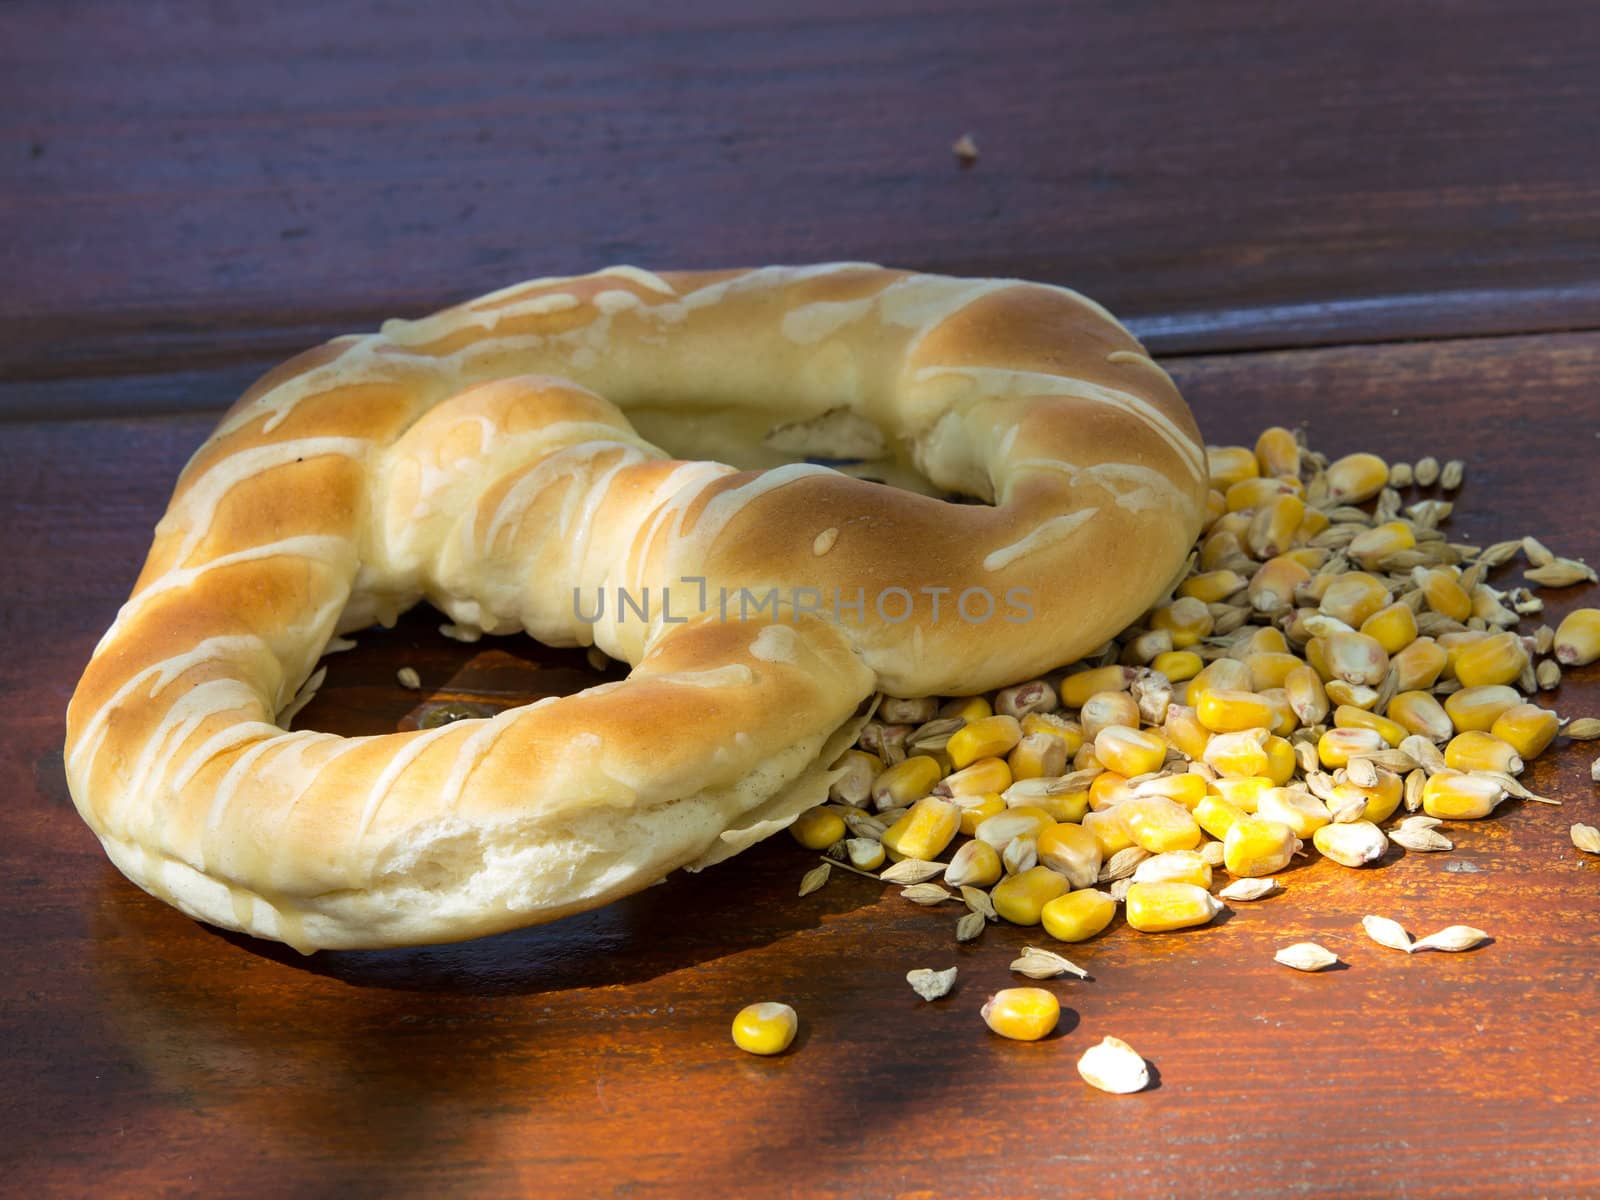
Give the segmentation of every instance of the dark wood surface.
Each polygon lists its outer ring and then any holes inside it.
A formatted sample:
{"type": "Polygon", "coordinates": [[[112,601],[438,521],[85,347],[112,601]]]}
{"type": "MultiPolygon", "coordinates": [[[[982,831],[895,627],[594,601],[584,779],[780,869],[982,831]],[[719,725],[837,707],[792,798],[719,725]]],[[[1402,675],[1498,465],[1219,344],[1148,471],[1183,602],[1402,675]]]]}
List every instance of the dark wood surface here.
{"type": "MultiPolygon", "coordinates": [[[[0,311],[10,335],[0,342],[0,685],[8,705],[0,747],[0,1191],[8,1194],[1029,1196],[1598,1195],[1600,862],[1571,848],[1566,826],[1600,819],[1585,747],[1565,745],[1532,766],[1529,782],[1565,806],[1506,805],[1498,819],[1456,829],[1453,855],[1397,855],[1373,872],[1319,864],[1289,871],[1286,892],[1200,932],[1145,937],[1120,925],[1070,953],[1094,978],[1053,984],[1066,1010],[1059,1034],[1032,1047],[992,1038],[976,1011],[1035,933],[994,926],[973,946],[953,944],[954,911],[917,909],[883,886],[841,873],[813,897],[794,896],[811,857],[781,837],[720,866],[576,919],[455,947],[308,956],[197,925],[124,882],[73,812],[61,772],[62,715],[79,670],[129,588],[176,473],[227,402],[272,358],[332,332],[534,274],[633,259],[654,267],[849,257],[1067,281],[1112,304],[1163,350],[1212,441],[1248,439],[1265,423],[1305,424],[1319,448],[1468,460],[1453,532],[1477,543],[1535,531],[1559,551],[1600,563],[1600,337],[1600,161],[1592,151],[1600,42],[1582,5],[967,5],[872,5],[468,7],[29,4],[0,8],[0,311]],[[1107,1033],[1128,1039],[1156,1065],[1159,1086],[1135,1098],[1101,1096],[1076,1080],[1076,1056],[1107,1033]],[[1465,921],[1495,937],[1472,954],[1403,956],[1366,942],[1357,925],[1367,911],[1397,916],[1415,933],[1465,921]],[[790,1001],[803,1019],[798,1047],[770,1062],[743,1056],[727,1038],[734,1010],[765,997],[790,1001]],[[1275,948],[1309,937],[1341,953],[1349,968],[1305,977],[1270,962],[1275,948]],[[960,965],[955,995],[928,1006],[902,980],[910,967],[960,965]],[[984,153],[962,172],[947,147],[970,128],[984,153]]],[[[436,703],[510,704],[589,679],[582,661],[512,638],[459,647],[423,612],[339,657],[302,723],[353,734],[414,724],[436,703]],[[421,693],[393,685],[398,665],[420,670],[421,693]]],[[[1547,699],[1569,715],[1600,714],[1600,668],[1586,668],[1547,699]]],[[[1600,598],[1592,588],[1546,593],[1552,616],[1600,598]]]]}

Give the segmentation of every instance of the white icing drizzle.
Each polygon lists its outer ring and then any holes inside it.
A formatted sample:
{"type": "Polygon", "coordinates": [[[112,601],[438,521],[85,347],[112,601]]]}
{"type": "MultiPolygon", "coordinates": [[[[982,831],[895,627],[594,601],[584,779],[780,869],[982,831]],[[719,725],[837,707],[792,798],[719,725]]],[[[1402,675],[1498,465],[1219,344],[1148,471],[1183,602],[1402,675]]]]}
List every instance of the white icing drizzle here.
{"type": "Polygon", "coordinates": [[[402,773],[431,745],[442,738],[461,732],[454,724],[446,724],[412,737],[385,766],[368,793],[358,823],[357,839],[364,839],[383,804],[388,798],[392,787],[402,773]]]}
{"type": "Polygon", "coordinates": [[[785,314],[781,324],[781,333],[787,339],[800,345],[809,345],[819,342],[872,311],[876,297],[866,297],[847,301],[818,301],[791,310],[785,314]]]}
{"type": "Polygon", "coordinates": [[[703,688],[740,687],[754,683],[756,677],[750,667],[741,663],[729,663],[718,667],[695,671],[682,671],[654,676],[657,681],[703,688]]]}
{"type": "Polygon", "coordinates": [[[1099,507],[1090,507],[1057,516],[1042,522],[1022,538],[1006,546],[990,552],[983,560],[984,569],[991,571],[1000,570],[1018,558],[1053,543],[1063,540],[1099,512],[1099,507]]]}

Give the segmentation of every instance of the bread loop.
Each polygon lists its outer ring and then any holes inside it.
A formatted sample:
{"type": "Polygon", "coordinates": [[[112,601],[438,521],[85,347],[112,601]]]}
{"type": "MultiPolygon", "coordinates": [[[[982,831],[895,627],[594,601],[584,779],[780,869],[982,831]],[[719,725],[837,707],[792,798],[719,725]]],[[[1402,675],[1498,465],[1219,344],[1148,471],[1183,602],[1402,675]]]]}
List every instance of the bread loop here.
{"type": "Polygon", "coordinates": [[[858,730],[866,697],[983,691],[1070,662],[1135,619],[1177,572],[1199,527],[1206,484],[1203,448],[1171,381],[1105,311],[1071,291],[1018,282],[961,280],[848,265],[658,276],[631,267],[521,285],[370,336],[338,339],[271,372],[238,402],[183,472],[134,592],[92,658],[68,711],[67,775],[78,808],[128,877],[199,919],[312,948],[386,945],[469,937],[590,907],[765,836],[826,794],[830,764],[858,730]],[[626,681],[425,732],[350,739],[280,727],[332,635],[394,618],[424,598],[466,630],[526,632],[553,645],[593,644],[634,666],[626,681]]]}

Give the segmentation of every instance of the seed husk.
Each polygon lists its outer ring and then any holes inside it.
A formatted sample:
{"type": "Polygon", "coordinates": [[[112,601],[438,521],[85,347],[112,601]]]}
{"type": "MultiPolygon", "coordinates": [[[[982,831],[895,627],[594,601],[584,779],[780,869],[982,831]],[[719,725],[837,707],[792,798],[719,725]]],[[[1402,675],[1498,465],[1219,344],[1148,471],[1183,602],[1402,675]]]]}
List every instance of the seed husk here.
{"type": "Polygon", "coordinates": [[[1469,950],[1489,940],[1489,935],[1483,930],[1464,925],[1453,925],[1413,942],[1409,952],[1428,950],[1459,952],[1469,950]]]}
{"type": "Polygon", "coordinates": [[[1089,978],[1088,973],[1066,958],[1050,950],[1031,947],[1025,947],[1022,955],[1010,963],[1010,970],[1034,979],[1047,979],[1069,974],[1081,979],[1089,978]]]}
{"type": "Polygon", "coordinates": [[[1575,740],[1586,741],[1600,739],[1600,719],[1584,717],[1576,719],[1570,722],[1563,731],[1566,736],[1575,740]]]}
{"type": "Polygon", "coordinates": [[[925,1001],[933,1001],[948,995],[952,989],[958,972],[955,966],[942,971],[925,968],[915,969],[906,973],[906,979],[916,993],[925,1001]]]}
{"type": "Polygon", "coordinates": [[[1438,460],[1433,456],[1429,455],[1418,460],[1413,469],[1414,480],[1419,487],[1431,487],[1438,481],[1440,474],[1440,466],[1438,460]]]}
{"type": "Polygon", "coordinates": [[[1262,899],[1276,893],[1281,888],[1274,877],[1245,877],[1236,880],[1220,890],[1217,894],[1219,898],[1230,901],[1248,902],[1262,899]]]}
{"type": "Polygon", "coordinates": [[[965,885],[960,888],[960,893],[970,912],[979,914],[989,921],[998,921],[998,913],[989,894],[980,888],[969,885],[965,885]]]}
{"type": "Polygon", "coordinates": [[[1085,1082],[1102,1091],[1114,1094],[1132,1094],[1142,1090],[1149,1084],[1149,1069],[1143,1058],[1128,1044],[1114,1037],[1108,1036],[1085,1052],[1076,1064],[1078,1072],[1085,1082]]]}
{"type": "Polygon", "coordinates": [[[1412,940],[1400,924],[1388,918],[1372,915],[1362,917],[1362,926],[1368,937],[1380,945],[1409,953],[1412,945],[1412,940]]]}
{"type": "Polygon", "coordinates": [[[819,890],[826,884],[831,874],[831,864],[824,862],[805,873],[800,884],[798,895],[803,897],[819,890]]]}
{"type": "Polygon", "coordinates": [[[1407,812],[1416,813],[1422,808],[1424,792],[1427,780],[1427,773],[1419,767],[1408,774],[1405,780],[1403,794],[1403,803],[1407,812]]]}
{"type": "Polygon", "coordinates": [[[1591,764],[1590,771],[1591,779],[1596,782],[1600,782],[1600,758],[1596,758],[1591,764]]]}
{"type": "Polygon", "coordinates": [[[1443,467],[1439,477],[1439,484],[1442,490],[1449,491],[1455,490],[1461,486],[1464,477],[1465,463],[1457,458],[1446,462],[1443,467]]]}
{"type": "Polygon", "coordinates": [[[1570,831],[1571,840],[1576,848],[1588,854],[1600,855],[1600,828],[1591,825],[1581,824],[1574,824],[1570,831]]]}
{"type": "Polygon", "coordinates": [[[920,884],[943,874],[946,868],[945,864],[907,857],[880,872],[879,878],[886,882],[908,885],[920,884]]]}
{"type": "Polygon", "coordinates": [[[1140,847],[1129,847],[1117,852],[1102,865],[1097,882],[1106,883],[1130,877],[1142,861],[1151,856],[1150,852],[1140,847]]]}
{"type": "Polygon", "coordinates": [[[1221,866],[1225,859],[1225,846],[1221,841],[1208,840],[1200,848],[1199,852],[1203,861],[1213,867],[1221,866]]]}
{"type": "Polygon", "coordinates": [[[1338,956],[1315,942],[1302,942],[1281,949],[1274,954],[1274,961],[1303,972],[1315,972],[1323,970],[1339,962],[1338,956]]]}
{"type": "Polygon", "coordinates": [[[1402,828],[1393,831],[1388,835],[1391,840],[1406,849],[1421,852],[1437,852],[1453,850],[1454,845],[1448,838],[1432,829],[1402,828]]]}
{"type": "Polygon", "coordinates": [[[1595,572],[1585,564],[1566,558],[1559,558],[1546,565],[1529,569],[1524,572],[1526,578],[1545,587],[1556,588],[1570,587],[1583,582],[1592,582],[1596,580],[1595,572]]]}
{"type": "Polygon", "coordinates": [[[959,919],[956,926],[956,938],[958,942],[968,942],[974,940],[980,936],[988,923],[983,914],[975,912],[968,912],[959,919]]]}
{"type": "Polygon", "coordinates": [[[401,687],[410,690],[419,690],[421,686],[419,673],[412,667],[400,667],[396,673],[397,681],[401,687]]]}
{"type": "Polygon", "coordinates": [[[1546,659],[1539,662],[1535,670],[1535,678],[1540,689],[1546,691],[1553,690],[1560,685],[1562,673],[1559,665],[1554,659],[1546,659]]]}
{"type": "Polygon", "coordinates": [[[1001,854],[1002,862],[1005,871],[1008,875],[1017,874],[1029,870],[1038,864],[1037,839],[1030,837],[1014,837],[1007,844],[1001,854]]]}
{"type": "Polygon", "coordinates": [[[920,883],[901,889],[901,896],[908,900],[921,905],[935,905],[953,898],[952,894],[943,887],[932,883],[920,883]]]}

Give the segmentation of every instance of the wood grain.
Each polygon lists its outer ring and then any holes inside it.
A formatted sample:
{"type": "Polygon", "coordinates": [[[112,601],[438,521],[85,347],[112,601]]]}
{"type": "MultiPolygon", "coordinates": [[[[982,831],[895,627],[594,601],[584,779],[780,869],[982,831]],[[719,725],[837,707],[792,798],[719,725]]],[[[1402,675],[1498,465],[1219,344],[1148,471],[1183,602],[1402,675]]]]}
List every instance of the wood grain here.
{"type": "Polygon", "coordinates": [[[988,0],[816,0],[806,5],[460,3],[449,10],[368,0],[340,5],[16,0],[0,10],[0,279],[0,378],[153,370],[288,354],[318,340],[537,275],[588,270],[620,260],[677,268],[856,258],[961,274],[1012,274],[1078,286],[1126,316],[1162,353],[1600,326],[1600,156],[1593,152],[1600,51],[1591,12],[1567,0],[1280,5],[1250,0],[1184,5],[988,0]],[[949,145],[970,130],[982,152],[973,169],[959,170],[949,145]]]}
{"type": "MultiPolygon", "coordinates": [[[[1120,925],[1070,953],[1094,978],[1051,985],[1067,1008],[1059,1034],[1036,1046],[1001,1042],[984,1030],[976,1009],[1034,933],[997,925],[970,947],[953,943],[954,910],[916,909],[882,886],[844,874],[804,900],[794,890],[812,858],[781,837],[710,871],[550,926],[450,947],[308,956],[197,925],[126,884],[73,813],[60,770],[61,714],[80,667],[129,586],[176,471],[210,426],[205,416],[11,423],[0,437],[0,560],[8,563],[8,604],[0,609],[0,686],[11,701],[0,751],[1,937],[9,952],[0,990],[0,1169],[15,1194],[441,1195],[1050,1196],[1069,1190],[1122,1195],[1579,1195],[1600,1192],[1593,1133],[1600,1079],[1586,1064],[1600,1012],[1600,862],[1572,850],[1564,830],[1600,809],[1581,747],[1566,746],[1534,765],[1528,781],[1566,807],[1508,806],[1497,820],[1453,828],[1453,855],[1401,855],[1364,873],[1321,863],[1288,871],[1286,892],[1199,932],[1145,937],[1120,925]],[[1104,1097],[1076,1080],[1075,1057],[1107,1033],[1127,1039],[1155,1063],[1159,1086],[1139,1097],[1104,1097]],[[1364,941],[1357,924],[1367,911],[1393,915],[1419,934],[1456,921],[1484,926],[1495,941],[1471,954],[1402,956],[1364,941]],[[726,1036],[733,1011],[757,998],[787,999],[803,1017],[798,1047],[775,1061],[742,1056],[726,1036]],[[1271,963],[1274,949],[1310,937],[1337,951],[1349,969],[1305,977],[1271,963]],[[926,1005],[902,981],[910,967],[961,967],[954,995],[926,1005]]],[[[1454,531],[1480,542],[1536,530],[1560,551],[1600,560],[1600,485],[1594,472],[1600,334],[1209,357],[1171,363],[1213,440],[1248,439],[1266,421],[1305,422],[1319,447],[1468,459],[1454,531]]],[[[351,734],[397,728],[440,700],[500,704],[576,685],[586,668],[518,638],[465,647],[439,639],[422,612],[339,657],[305,722],[351,734]],[[425,690],[408,693],[391,682],[398,665],[418,667],[425,690]]],[[[1566,713],[1600,712],[1600,670],[1586,668],[1549,698],[1566,713]]],[[[1600,599],[1593,588],[1548,593],[1553,614],[1600,599]]],[[[106,380],[111,404],[145,381],[106,380]]]]}

